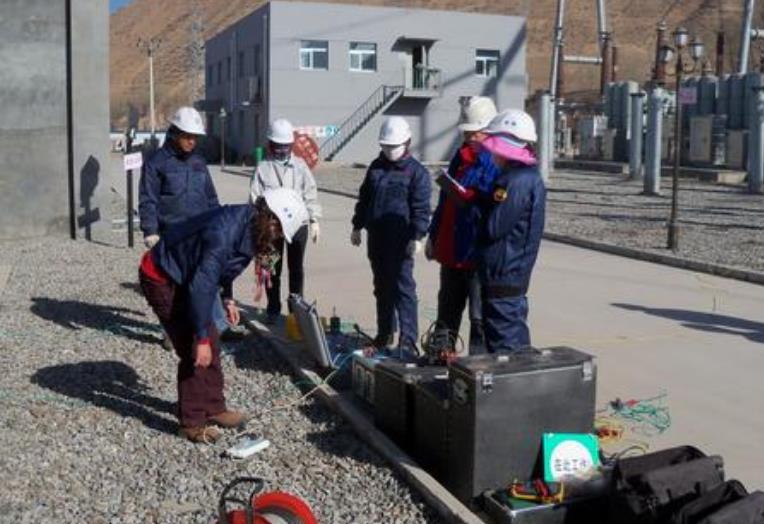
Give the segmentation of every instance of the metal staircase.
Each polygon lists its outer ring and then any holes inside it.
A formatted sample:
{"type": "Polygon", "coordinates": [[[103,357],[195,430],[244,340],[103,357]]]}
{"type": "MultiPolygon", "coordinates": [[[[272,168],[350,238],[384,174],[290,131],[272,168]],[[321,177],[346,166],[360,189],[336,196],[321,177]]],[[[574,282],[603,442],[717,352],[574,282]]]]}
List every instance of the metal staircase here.
{"type": "Polygon", "coordinates": [[[369,98],[365,101],[338,127],[337,132],[322,143],[319,148],[319,157],[330,162],[338,153],[345,146],[378,114],[386,109],[396,101],[404,92],[404,86],[392,86],[384,85],[376,89],[369,98]]]}

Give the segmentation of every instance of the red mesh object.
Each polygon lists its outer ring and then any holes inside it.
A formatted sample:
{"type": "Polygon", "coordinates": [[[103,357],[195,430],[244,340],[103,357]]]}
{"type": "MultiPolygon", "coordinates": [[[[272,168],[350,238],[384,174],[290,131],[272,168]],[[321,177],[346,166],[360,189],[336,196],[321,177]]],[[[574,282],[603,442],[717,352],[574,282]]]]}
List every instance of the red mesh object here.
{"type": "Polygon", "coordinates": [[[316,142],[309,136],[305,134],[295,133],[295,141],[293,147],[293,154],[303,159],[312,171],[319,162],[319,148],[316,142]]]}

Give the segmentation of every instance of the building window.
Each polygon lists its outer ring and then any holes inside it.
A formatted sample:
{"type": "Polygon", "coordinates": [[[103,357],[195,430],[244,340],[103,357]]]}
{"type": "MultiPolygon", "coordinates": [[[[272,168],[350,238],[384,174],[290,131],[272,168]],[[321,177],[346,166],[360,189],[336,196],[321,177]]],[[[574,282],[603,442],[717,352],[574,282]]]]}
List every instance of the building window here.
{"type": "Polygon", "coordinates": [[[232,61],[230,56],[226,58],[226,80],[227,82],[231,82],[232,78],[232,61]]]}
{"type": "Polygon", "coordinates": [[[217,63],[217,83],[220,84],[222,83],[222,61],[217,63]]]}
{"type": "Polygon", "coordinates": [[[237,74],[238,78],[243,78],[245,74],[245,55],[244,51],[240,51],[238,55],[237,74]]]}
{"type": "Polygon", "coordinates": [[[358,72],[375,72],[377,69],[377,59],[376,44],[372,43],[351,42],[349,48],[350,70],[358,72]]]}
{"type": "Polygon", "coordinates": [[[243,140],[243,138],[245,134],[245,112],[240,110],[239,115],[239,127],[238,131],[239,135],[239,140],[243,140]]]}
{"type": "Polygon", "coordinates": [[[261,76],[261,46],[258,44],[254,46],[253,73],[254,76],[261,76]]]}
{"type": "Polygon", "coordinates": [[[211,64],[207,68],[207,83],[208,87],[213,85],[214,75],[214,68],[211,64]]]}
{"type": "Polygon", "coordinates": [[[328,41],[306,40],[301,41],[300,56],[300,68],[308,70],[324,70],[328,69],[328,41]]]}
{"type": "Polygon", "coordinates": [[[478,49],[476,53],[475,72],[477,76],[486,77],[496,77],[498,72],[499,56],[499,50],[490,50],[478,49]]]}

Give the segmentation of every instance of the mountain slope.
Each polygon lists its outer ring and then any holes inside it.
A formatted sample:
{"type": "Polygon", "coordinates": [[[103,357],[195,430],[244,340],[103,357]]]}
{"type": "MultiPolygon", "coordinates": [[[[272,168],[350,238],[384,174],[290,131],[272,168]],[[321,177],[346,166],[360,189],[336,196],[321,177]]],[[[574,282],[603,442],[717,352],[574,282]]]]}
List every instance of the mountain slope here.
{"type": "MultiPolygon", "coordinates": [[[[111,83],[112,125],[123,129],[131,112],[140,117],[141,126],[147,125],[148,101],[148,59],[135,45],[139,39],[159,38],[162,42],[155,56],[156,93],[158,120],[162,122],[172,107],[195,100],[203,82],[203,66],[191,59],[194,49],[198,52],[204,41],[262,4],[262,0],[134,0],[131,4],[111,15],[111,83]]],[[[706,44],[709,54],[715,50],[716,31],[725,30],[727,37],[726,67],[733,66],[737,43],[743,0],[609,0],[608,5],[609,26],[614,32],[615,43],[619,48],[619,78],[643,81],[649,78],[654,53],[656,24],[666,15],[670,29],[684,23],[693,33],[697,31],[706,44]]],[[[528,62],[530,81],[529,92],[547,87],[556,4],[556,0],[419,0],[401,1],[379,0],[338,0],[334,3],[414,7],[520,15],[528,17],[528,62]]],[[[577,55],[594,55],[597,51],[595,0],[567,0],[565,53],[577,55]]],[[[568,66],[566,72],[566,92],[589,92],[598,89],[599,71],[589,66],[568,66]]]]}

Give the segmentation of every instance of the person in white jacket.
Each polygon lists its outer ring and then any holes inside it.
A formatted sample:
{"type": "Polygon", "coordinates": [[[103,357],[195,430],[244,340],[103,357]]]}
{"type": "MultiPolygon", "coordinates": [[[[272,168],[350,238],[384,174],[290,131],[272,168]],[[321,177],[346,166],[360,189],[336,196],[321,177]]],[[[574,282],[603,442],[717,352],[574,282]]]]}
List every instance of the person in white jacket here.
{"type": "MultiPolygon", "coordinates": [[[[282,187],[295,190],[302,198],[308,211],[309,219],[294,236],[291,243],[286,247],[289,276],[289,292],[302,296],[304,285],[304,258],[308,237],[316,244],[320,236],[319,220],[321,216],[321,207],[318,201],[318,191],[314,177],[304,160],[292,153],[294,141],[294,128],[287,119],[277,119],[271,123],[267,137],[269,142],[265,160],[261,161],[256,168],[251,183],[251,196],[253,202],[267,190],[282,187]]],[[[282,259],[279,258],[271,278],[271,285],[267,293],[267,321],[273,324],[281,314],[281,294],[280,277],[282,270],[282,259]]],[[[275,247],[279,255],[283,258],[284,244],[281,242],[275,247]]]]}

